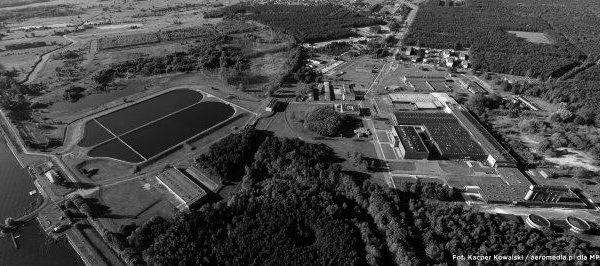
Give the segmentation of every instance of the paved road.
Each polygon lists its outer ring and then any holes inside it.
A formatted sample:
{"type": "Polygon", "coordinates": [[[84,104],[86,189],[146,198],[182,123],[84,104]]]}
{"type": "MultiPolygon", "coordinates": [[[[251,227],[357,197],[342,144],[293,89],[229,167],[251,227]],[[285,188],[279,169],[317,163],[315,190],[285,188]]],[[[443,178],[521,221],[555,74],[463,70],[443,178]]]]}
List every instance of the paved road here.
{"type": "MultiPolygon", "coordinates": [[[[373,141],[378,159],[379,159],[385,162],[386,170],[383,174],[389,186],[395,188],[395,185],[393,181],[391,173],[389,171],[390,168],[387,160],[386,159],[382,149],[379,143],[379,139],[376,133],[377,132],[374,124],[371,118],[366,118],[362,120],[364,120],[374,136],[375,140],[373,141]]],[[[384,72],[388,72],[392,65],[393,61],[383,65],[378,75],[373,81],[365,94],[365,100],[379,84],[381,76],[384,72]]],[[[363,109],[364,100],[359,101],[359,107],[363,109]]],[[[378,113],[380,108],[377,108],[378,113]]],[[[375,106],[377,104],[373,101],[375,106]]]]}

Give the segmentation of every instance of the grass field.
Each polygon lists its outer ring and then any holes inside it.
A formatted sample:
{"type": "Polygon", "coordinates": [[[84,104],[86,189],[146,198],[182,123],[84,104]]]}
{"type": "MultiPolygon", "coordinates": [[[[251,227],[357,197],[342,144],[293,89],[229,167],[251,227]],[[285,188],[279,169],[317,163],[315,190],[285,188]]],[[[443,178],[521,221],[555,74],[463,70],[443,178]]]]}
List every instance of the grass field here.
{"type": "Polygon", "coordinates": [[[77,169],[81,172],[85,169],[88,171],[93,171],[98,170],[94,174],[89,177],[90,182],[99,182],[106,181],[121,177],[126,176],[132,173],[133,166],[110,160],[100,159],[91,159],[83,162],[77,165],[77,169]]]}
{"type": "MultiPolygon", "coordinates": [[[[35,48],[15,50],[0,51],[0,62],[6,69],[10,70],[14,69],[18,71],[17,79],[20,80],[24,79],[31,70],[41,55],[58,48],[62,45],[65,44],[65,40],[59,41],[63,38],[58,37],[61,39],[56,39],[52,38],[56,45],[51,45],[35,48]]],[[[1,41],[0,45],[3,49],[5,45],[17,43],[26,43],[31,41],[10,40],[8,41],[1,41]]]]}
{"type": "Polygon", "coordinates": [[[140,226],[145,221],[150,218],[157,215],[165,217],[172,217],[175,212],[174,207],[170,205],[158,191],[154,179],[150,180],[134,180],[122,183],[107,188],[103,188],[96,194],[101,205],[110,206],[105,215],[102,215],[99,221],[105,225],[110,231],[118,231],[120,226],[129,224],[133,222],[140,226]]]}

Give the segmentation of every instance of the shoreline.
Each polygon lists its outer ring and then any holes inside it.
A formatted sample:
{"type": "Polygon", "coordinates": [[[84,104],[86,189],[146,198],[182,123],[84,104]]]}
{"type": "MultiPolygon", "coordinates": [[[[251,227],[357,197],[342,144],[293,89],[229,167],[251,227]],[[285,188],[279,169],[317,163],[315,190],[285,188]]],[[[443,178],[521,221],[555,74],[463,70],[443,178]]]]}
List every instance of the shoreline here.
{"type": "MultiPolygon", "coordinates": [[[[20,156],[21,155],[28,155],[41,156],[45,157],[49,160],[53,161],[51,155],[39,153],[32,153],[30,154],[26,152],[25,147],[21,147],[22,151],[17,150],[17,145],[24,145],[18,141],[13,141],[11,137],[20,138],[8,133],[14,133],[9,129],[13,128],[3,110],[0,110],[0,132],[3,136],[7,146],[19,164],[23,169],[27,169],[27,167],[20,156]]],[[[38,212],[49,204],[54,204],[48,194],[53,192],[52,191],[48,191],[40,184],[36,178],[33,182],[39,193],[42,198],[41,203],[35,209],[31,210],[25,214],[20,216],[17,220],[22,220],[26,218],[19,226],[25,225],[33,220],[37,220],[40,226],[40,230],[44,232],[46,235],[50,236],[44,229],[42,224],[38,218],[38,212]]],[[[63,234],[67,239],[67,241],[84,265],[88,266],[95,265],[99,265],[96,263],[92,263],[95,259],[91,254],[84,251],[82,246],[84,245],[89,247],[91,245],[80,238],[76,238],[72,235],[77,233],[72,230],[80,230],[74,227],[63,234]],[[77,242],[81,243],[83,245],[77,245],[77,242]]]]}

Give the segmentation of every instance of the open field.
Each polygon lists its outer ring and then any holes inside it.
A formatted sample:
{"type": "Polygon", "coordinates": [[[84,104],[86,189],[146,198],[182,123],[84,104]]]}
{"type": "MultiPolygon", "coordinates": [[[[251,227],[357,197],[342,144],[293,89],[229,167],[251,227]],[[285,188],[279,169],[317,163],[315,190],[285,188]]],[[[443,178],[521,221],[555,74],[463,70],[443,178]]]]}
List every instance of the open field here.
{"type": "Polygon", "coordinates": [[[108,229],[114,232],[118,231],[121,225],[126,225],[132,223],[140,225],[145,221],[154,216],[172,217],[176,211],[174,207],[166,200],[156,187],[159,186],[153,178],[145,179],[133,180],[113,186],[101,188],[97,195],[100,204],[106,206],[105,215],[100,215],[99,221],[108,229]]]}
{"type": "Polygon", "coordinates": [[[558,148],[557,150],[563,154],[558,157],[549,157],[545,156],[545,160],[555,164],[563,166],[576,167],[581,167],[595,172],[600,171],[600,167],[594,164],[594,160],[591,155],[587,154],[587,153],[570,148],[558,148]]]}
{"type": "Polygon", "coordinates": [[[552,44],[553,42],[545,33],[539,32],[535,32],[515,31],[508,31],[508,32],[517,36],[518,37],[526,39],[529,42],[533,43],[548,44],[552,44]]]}
{"type": "Polygon", "coordinates": [[[42,55],[51,51],[55,50],[68,43],[68,41],[61,37],[57,36],[50,36],[46,37],[34,38],[34,40],[26,39],[28,40],[4,40],[0,41],[0,63],[9,70],[14,69],[18,71],[17,79],[21,80],[24,79],[38,61],[42,55]],[[5,50],[6,46],[24,44],[33,43],[36,42],[46,43],[46,46],[13,50],[5,50]]]}

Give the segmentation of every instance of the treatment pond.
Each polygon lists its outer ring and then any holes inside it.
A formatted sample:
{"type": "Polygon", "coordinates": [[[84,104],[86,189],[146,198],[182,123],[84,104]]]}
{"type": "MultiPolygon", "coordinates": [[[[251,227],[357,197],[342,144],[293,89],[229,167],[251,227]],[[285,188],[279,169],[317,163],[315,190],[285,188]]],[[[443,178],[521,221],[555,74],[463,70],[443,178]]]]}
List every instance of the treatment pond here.
{"type": "Polygon", "coordinates": [[[193,138],[232,117],[235,113],[235,109],[228,104],[208,98],[204,98],[200,92],[188,89],[177,89],[112,112],[88,121],[85,127],[85,135],[78,145],[85,147],[93,147],[88,154],[91,157],[105,157],[133,163],[139,163],[150,159],[193,138]]]}

